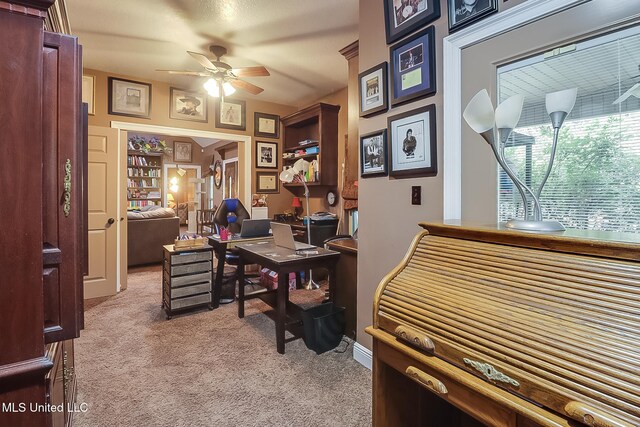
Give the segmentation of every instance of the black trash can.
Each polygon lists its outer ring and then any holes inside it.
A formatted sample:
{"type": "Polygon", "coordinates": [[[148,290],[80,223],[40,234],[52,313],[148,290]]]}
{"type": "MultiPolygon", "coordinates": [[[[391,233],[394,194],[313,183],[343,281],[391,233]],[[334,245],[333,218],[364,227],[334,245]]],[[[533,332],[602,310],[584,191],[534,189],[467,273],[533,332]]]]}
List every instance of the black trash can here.
{"type": "Polygon", "coordinates": [[[220,304],[225,304],[230,303],[235,301],[236,294],[236,290],[237,272],[235,267],[225,266],[224,269],[220,298],[220,304]]]}
{"type": "Polygon", "coordinates": [[[323,353],[336,347],[341,341],[344,332],[345,324],[345,308],[335,306],[332,302],[327,302],[302,311],[302,316],[304,332],[304,341],[307,347],[319,354],[323,353]]]}

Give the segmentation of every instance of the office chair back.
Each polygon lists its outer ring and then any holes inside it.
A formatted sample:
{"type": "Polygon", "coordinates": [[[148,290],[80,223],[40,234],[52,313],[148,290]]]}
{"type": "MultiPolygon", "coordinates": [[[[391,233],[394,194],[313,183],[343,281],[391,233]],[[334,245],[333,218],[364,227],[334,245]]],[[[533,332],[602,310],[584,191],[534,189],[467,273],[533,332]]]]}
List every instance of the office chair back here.
{"type": "Polygon", "coordinates": [[[250,214],[243,205],[237,198],[231,198],[229,199],[224,199],[214,214],[214,223],[216,227],[216,231],[219,235],[220,228],[223,227],[227,228],[232,233],[239,233],[244,219],[250,219],[250,214]]]}

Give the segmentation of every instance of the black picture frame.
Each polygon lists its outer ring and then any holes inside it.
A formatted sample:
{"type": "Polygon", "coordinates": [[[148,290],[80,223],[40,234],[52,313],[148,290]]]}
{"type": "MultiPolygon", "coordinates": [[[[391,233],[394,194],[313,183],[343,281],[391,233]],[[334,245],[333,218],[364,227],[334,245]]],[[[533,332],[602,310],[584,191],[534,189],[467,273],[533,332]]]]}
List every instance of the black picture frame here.
{"type": "Polygon", "coordinates": [[[387,176],[388,170],[387,129],[383,129],[378,131],[366,134],[360,136],[360,176],[363,178],[378,176],[387,176]]]}
{"type": "Polygon", "coordinates": [[[413,100],[431,95],[436,94],[435,57],[435,28],[431,26],[390,47],[391,102],[392,106],[398,105],[413,100]]]}
{"type": "Polygon", "coordinates": [[[112,77],[108,77],[108,114],[150,119],[152,102],[152,85],[148,83],[112,77]]]}
{"type": "Polygon", "coordinates": [[[174,141],[174,145],[173,156],[174,162],[179,163],[185,162],[190,163],[192,162],[192,146],[191,142],[186,142],[174,141]]]}
{"type": "Polygon", "coordinates": [[[246,102],[242,100],[237,100],[225,98],[222,102],[220,98],[216,98],[216,103],[215,126],[218,128],[229,129],[242,131],[246,131],[246,102]]]}
{"type": "Polygon", "coordinates": [[[260,141],[256,141],[255,150],[255,168],[278,169],[278,144],[275,142],[260,141]]]}
{"type": "Polygon", "coordinates": [[[183,90],[174,87],[170,87],[170,97],[169,118],[174,119],[208,123],[208,118],[207,109],[208,99],[207,95],[199,92],[183,90]]]}
{"type": "Polygon", "coordinates": [[[471,8],[463,4],[463,0],[447,0],[448,11],[449,33],[452,33],[459,30],[480,20],[487,16],[497,12],[498,10],[498,4],[497,0],[477,0],[471,8]]]}
{"type": "Polygon", "coordinates": [[[221,186],[223,178],[223,171],[222,164],[221,160],[216,160],[214,163],[214,168],[213,172],[214,176],[214,184],[217,189],[221,188],[221,186]]]}
{"type": "Polygon", "coordinates": [[[437,176],[437,168],[436,113],[435,104],[431,104],[387,118],[387,127],[389,142],[389,176],[399,178],[437,176]]]}
{"type": "Polygon", "coordinates": [[[385,61],[359,74],[358,78],[359,84],[359,93],[360,117],[368,117],[385,112],[388,110],[388,74],[387,70],[388,66],[387,62],[385,61]]]}
{"type": "Polygon", "coordinates": [[[279,187],[279,177],[277,172],[266,172],[256,171],[256,193],[267,194],[272,194],[280,192],[279,187]]]}
{"type": "Polygon", "coordinates": [[[384,0],[385,27],[386,33],[386,43],[390,44],[410,33],[434,21],[440,17],[440,0],[384,0]]]}
{"type": "Polygon", "coordinates": [[[254,112],[254,136],[259,137],[268,138],[272,138],[276,139],[279,138],[280,124],[280,117],[276,115],[258,112],[254,112]],[[273,131],[268,131],[273,127],[273,131]],[[268,127],[265,131],[264,127],[268,127]]]}

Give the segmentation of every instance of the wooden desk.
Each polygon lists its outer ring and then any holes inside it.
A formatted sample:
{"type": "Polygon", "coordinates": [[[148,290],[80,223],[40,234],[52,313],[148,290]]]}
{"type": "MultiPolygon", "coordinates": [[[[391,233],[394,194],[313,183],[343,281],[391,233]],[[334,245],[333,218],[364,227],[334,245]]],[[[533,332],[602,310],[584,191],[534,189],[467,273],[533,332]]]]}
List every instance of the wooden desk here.
{"type": "MultiPolygon", "coordinates": [[[[235,247],[239,243],[243,243],[261,241],[269,241],[273,239],[272,236],[247,238],[231,237],[227,240],[222,240],[218,234],[213,235],[208,237],[209,243],[212,247],[218,262],[217,262],[213,294],[212,308],[218,308],[222,289],[223,276],[227,250],[235,247]]],[[[244,267],[238,269],[244,273],[244,267]]],[[[243,285],[238,287],[243,290],[243,285]]],[[[243,283],[243,280],[238,283],[243,283]]]]}
{"type": "MultiPolygon", "coordinates": [[[[278,286],[276,291],[277,297],[274,305],[276,312],[276,341],[278,353],[285,354],[285,335],[287,312],[288,310],[295,320],[292,324],[299,322],[300,307],[289,301],[289,292],[288,279],[289,273],[311,268],[326,268],[329,272],[329,299],[333,301],[336,279],[335,266],[340,256],[338,252],[322,248],[316,250],[297,253],[295,251],[277,246],[271,242],[254,242],[236,245],[240,256],[238,269],[239,273],[239,283],[243,283],[244,277],[244,265],[250,263],[257,263],[278,273],[278,286]]],[[[238,317],[244,318],[244,303],[245,297],[244,286],[239,286],[238,317]]]]}

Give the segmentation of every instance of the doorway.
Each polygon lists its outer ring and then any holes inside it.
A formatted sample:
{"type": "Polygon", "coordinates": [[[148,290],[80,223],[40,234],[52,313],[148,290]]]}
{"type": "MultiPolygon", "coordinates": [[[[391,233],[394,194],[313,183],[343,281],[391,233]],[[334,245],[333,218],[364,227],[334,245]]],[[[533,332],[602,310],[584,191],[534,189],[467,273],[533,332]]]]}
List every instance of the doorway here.
{"type": "Polygon", "coordinates": [[[196,212],[202,207],[202,194],[201,171],[201,165],[192,165],[165,163],[164,165],[163,176],[165,176],[163,192],[164,196],[164,205],[173,208],[180,219],[180,226],[187,226],[189,232],[195,232],[196,228],[196,212]]]}

